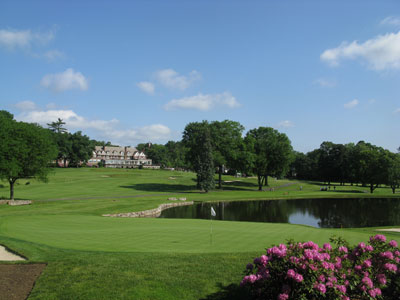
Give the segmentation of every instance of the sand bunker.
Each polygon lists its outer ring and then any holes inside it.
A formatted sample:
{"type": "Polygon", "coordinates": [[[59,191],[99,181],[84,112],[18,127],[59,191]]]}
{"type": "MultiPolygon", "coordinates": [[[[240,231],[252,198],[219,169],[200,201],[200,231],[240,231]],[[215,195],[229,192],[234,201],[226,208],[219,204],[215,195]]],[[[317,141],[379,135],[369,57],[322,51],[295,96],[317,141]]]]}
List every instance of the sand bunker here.
{"type": "Polygon", "coordinates": [[[388,228],[386,229],[377,229],[377,231],[385,231],[396,232],[400,232],[400,228],[388,228]]]}
{"type": "Polygon", "coordinates": [[[26,259],[22,257],[8,251],[7,250],[5,247],[0,245],[0,261],[19,261],[24,260],[26,259]]]}

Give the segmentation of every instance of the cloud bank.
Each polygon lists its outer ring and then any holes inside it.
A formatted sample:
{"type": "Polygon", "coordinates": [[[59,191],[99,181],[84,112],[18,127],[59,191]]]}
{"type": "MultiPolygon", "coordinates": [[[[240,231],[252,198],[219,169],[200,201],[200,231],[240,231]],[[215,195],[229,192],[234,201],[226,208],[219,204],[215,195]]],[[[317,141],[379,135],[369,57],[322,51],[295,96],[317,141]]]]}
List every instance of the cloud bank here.
{"type": "Polygon", "coordinates": [[[92,138],[109,141],[115,144],[124,145],[136,145],[142,142],[166,142],[171,136],[171,130],[166,126],[162,124],[152,124],[140,127],[132,128],[121,128],[121,125],[118,119],[104,120],[91,120],[83,116],[79,115],[72,110],[59,110],[55,109],[43,110],[39,110],[33,101],[24,101],[15,105],[22,111],[16,116],[16,120],[33,123],[37,123],[47,128],[47,124],[55,121],[59,118],[65,122],[68,129],[72,131],[82,130],[80,131],[91,130],[95,136],[89,135],[92,138]]]}
{"type": "Polygon", "coordinates": [[[204,94],[198,93],[200,94],[194,96],[181,98],[179,99],[174,99],[167,103],[164,107],[165,110],[186,109],[191,109],[203,111],[207,111],[217,107],[237,108],[241,105],[229,92],[225,92],[220,94],[204,94]]]}
{"type": "Polygon", "coordinates": [[[65,71],[61,73],[52,74],[48,74],[43,77],[41,81],[41,85],[46,88],[54,92],[63,92],[68,90],[77,89],[84,91],[88,89],[89,85],[88,81],[83,74],[79,72],[75,72],[71,67],[65,71]]]}
{"type": "Polygon", "coordinates": [[[321,60],[333,66],[337,66],[339,62],[346,59],[350,60],[361,59],[367,62],[369,68],[380,71],[390,69],[400,69],[400,32],[396,33],[389,33],[384,35],[380,35],[363,43],[359,43],[357,40],[350,43],[344,42],[335,48],[325,50],[320,56],[321,60]]]}

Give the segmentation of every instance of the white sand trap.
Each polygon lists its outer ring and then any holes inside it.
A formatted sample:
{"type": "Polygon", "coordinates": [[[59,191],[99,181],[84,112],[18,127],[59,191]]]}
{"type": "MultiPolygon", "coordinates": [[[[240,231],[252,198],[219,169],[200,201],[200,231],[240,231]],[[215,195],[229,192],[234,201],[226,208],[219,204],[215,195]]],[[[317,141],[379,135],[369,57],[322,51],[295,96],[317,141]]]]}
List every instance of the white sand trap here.
{"type": "Polygon", "coordinates": [[[8,251],[7,251],[5,247],[0,245],[0,261],[18,261],[25,260],[24,258],[12,253],[8,251]]]}
{"type": "Polygon", "coordinates": [[[377,231],[385,231],[396,232],[400,232],[400,228],[389,228],[387,229],[377,229],[377,231]]]}

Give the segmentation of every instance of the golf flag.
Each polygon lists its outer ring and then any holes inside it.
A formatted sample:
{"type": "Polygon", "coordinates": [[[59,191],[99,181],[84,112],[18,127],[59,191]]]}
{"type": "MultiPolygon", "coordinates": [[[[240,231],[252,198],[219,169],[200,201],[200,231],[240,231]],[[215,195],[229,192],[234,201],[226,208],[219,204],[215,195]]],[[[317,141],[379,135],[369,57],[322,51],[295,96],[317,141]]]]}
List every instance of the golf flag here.
{"type": "Polygon", "coordinates": [[[212,206],[211,208],[211,216],[215,217],[216,215],[216,213],[214,209],[213,208],[212,206]]]}

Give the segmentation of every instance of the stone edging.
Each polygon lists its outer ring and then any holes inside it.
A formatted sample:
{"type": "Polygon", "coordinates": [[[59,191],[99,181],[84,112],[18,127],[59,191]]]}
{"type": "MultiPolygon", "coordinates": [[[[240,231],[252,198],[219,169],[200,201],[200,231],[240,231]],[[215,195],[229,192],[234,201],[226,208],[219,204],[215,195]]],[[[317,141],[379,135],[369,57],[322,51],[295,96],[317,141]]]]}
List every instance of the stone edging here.
{"type": "Polygon", "coordinates": [[[30,200],[0,200],[0,204],[7,204],[11,206],[25,205],[29,205],[33,202],[30,200]]]}
{"type": "Polygon", "coordinates": [[[193,205],[194,201],[187,201],[189,202],[184,202],[172,203],[162,204],[157,208],[143,211],[135,212],[124,213],[112,214],[104,214],[101,216],[110,217],[128,217],[133,218],[152,217],[156,217],[160,216],[161,212],[166,209],[173,207],[192,205],[193,205]]]}

